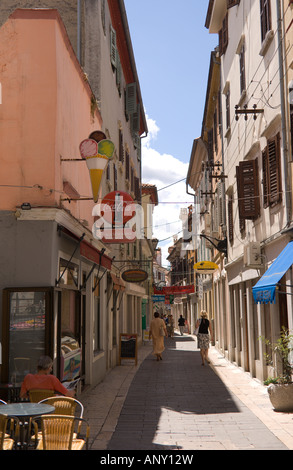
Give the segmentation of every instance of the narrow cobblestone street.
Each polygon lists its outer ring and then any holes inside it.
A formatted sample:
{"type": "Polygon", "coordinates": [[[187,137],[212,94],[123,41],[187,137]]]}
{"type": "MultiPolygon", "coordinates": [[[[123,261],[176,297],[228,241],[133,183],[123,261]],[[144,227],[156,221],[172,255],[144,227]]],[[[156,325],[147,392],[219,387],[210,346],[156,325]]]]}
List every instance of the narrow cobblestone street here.
{"type": "Polygon", "coordinates": [[[108,450],[171,450],[284,450],[293,448],[293,432],[292,415],[284,413],[275,413],[265,392],[265,388],[244,373],[221,358],[213,347],[210,352],[211,364],[202,367],[196,337],[176,335],[174,339],[167,338],[163,361],[157,362],[152,355],[150,344],[141,348],[141,362],[137,371],[135,367],[128,364],[117,367],[108,376],[104,382],[86,394],[84,400],[87,418],[91,421],[92,436],[91,449],[108,450]],[[223,373],[227,375],[225,381],[220,377],[223,373]]]}

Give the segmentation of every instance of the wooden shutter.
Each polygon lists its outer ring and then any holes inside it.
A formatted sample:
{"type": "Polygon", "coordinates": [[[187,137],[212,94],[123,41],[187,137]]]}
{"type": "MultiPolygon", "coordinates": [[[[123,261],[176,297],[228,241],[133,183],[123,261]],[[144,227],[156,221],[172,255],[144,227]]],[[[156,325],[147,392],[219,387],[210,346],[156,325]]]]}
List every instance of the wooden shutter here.
{"type": "Polygon", "coordinates": [[[123,138],[123,134],[121,130],[119,128],[119,161],[123,163],[124,159],[124,155],[123,138]]]}
{"type": "Polygon", "coordinates": [[[281,176],[280,153],[280,135],[279,133],[273,138],[268,141],[268,153],[267,157],[268,161],[268,168],[269,190],[269,200],[270,204],[278,203],[282,200],[281,183],[281,176]]]}
{"type": "Polygon", "coordinates": [[[138,203],[142,202],[141,201],[140,188],[140,182],[138,177],[134,177],[134,186],[135,198],[138,203]]]}
{"type": "Polygon", "coordinates": [[[116,165],[114,163],[113,167],[114,173],[114,191],[117,191],[118,187],[118,178],[116,165]]]}
{"type": "Polygon", "coordinates": [[[269,189],[268,170],[268,160],[267,155],[268,157],[267,147],[262,153],[263,174],[263,181],[262,179],[263,185],[263,205],[266,209],[269,205],[269,189]]]}
{"type": "Polygon", "coordinates": [[[240,162],[239,166],[236,171],[237,178],[238,192],[239,217],[245,219],[256,219],[260,214],[259,190],[258,187],[258,163],[257,159],[253,160],[240,162]]]}
{"type": "Polygon", "coordinates": [[[228,233],[229,241],[232,245],[234,238],[234,233],[233,214],[233,196],[231,195],[229,195],[228,204],[228,233]]]}
{"type": "Polygon", "coordinates": [[[137,105],[136,86],[136,82],[129,84],[126,87],[126,111],[127,115],[130,115],[136,112],[137,112],[137,105]]]}
{"type": "Polygon", "coordinates": [[[130,178],[130,159],[129,154],[130,153],[126,152],[126,156],[125,169],[125,177],[128,181],[130,178]]]}
{"type": "Polygon", "coordinates": [[[219,50],[220,56],[224,54],[226,51],[228,44],[228,12],[223,21],[222,29],[219,32],[219,50]]]}
{"type": "Polygon", "coordinates": [[[116,32],[111,25],[110,36],[110,51],[111,63],[116,69],[117,65],[117,51],[116,36],[116,32]]]}
{"type": "Polygon", "coordinates": [[[140,128],[140,105],[138,104],[137,103],[136,110],[131,116],[131,129],[134,134],[139,132],[140,128]]]}

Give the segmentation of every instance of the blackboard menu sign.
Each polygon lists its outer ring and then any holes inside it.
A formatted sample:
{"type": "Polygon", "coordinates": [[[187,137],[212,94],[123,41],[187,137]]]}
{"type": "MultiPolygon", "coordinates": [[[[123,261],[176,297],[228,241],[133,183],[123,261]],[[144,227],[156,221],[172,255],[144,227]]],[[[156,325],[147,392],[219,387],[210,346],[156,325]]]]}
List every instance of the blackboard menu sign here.
{"type": "Polygon", "coordinates": [[[119,362],[121,365],[121,359],[134,359],[135,361],[136,366],[137,364],[137,334],[120,334],[120,358],[119,362]]]}

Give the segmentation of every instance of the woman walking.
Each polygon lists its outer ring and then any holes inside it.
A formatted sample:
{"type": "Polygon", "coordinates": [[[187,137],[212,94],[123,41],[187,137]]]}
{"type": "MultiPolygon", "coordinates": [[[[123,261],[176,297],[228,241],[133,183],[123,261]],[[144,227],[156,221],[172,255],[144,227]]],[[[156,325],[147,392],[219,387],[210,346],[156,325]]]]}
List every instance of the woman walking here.
{"type": "Polygon", "coordinates": [[[153,354],[157,357],[157,361],[162,360],[162,355],[161,355],[165,348],[164,347],[164,337],[167,336],[167,332],[166,327],[164,320],[159,317],[159,313],[155,311],[154,315],[154,319],[151,321],[150,328],[150,337],[152,338],[153,346],[153,354]]]}
{"type": "Polygon", "coordinates": [[[204,366],[205,365],[205,361],[209,364],[208,354],[209,344],[212,339],[212,329],[210,321],[207,318],[207,314],[205,310],[201,311],[201,319],[198,320],[196,324],[196,328],[199,328],[197,338],[198,342],[198,346],[200,350],[202,361],[202,365],[204,366]],[[209,331],[210,332],[211,338],[210,340],[209,331]]]}

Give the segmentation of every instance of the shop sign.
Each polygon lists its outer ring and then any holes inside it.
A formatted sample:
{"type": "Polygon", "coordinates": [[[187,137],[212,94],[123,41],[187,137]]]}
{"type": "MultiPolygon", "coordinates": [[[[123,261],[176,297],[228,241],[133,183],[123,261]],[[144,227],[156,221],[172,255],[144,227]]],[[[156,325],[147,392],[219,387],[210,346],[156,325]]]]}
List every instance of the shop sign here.
{"type": "Polygon", "coordinates": [[[216,263],[209,261],[202,261],[195,264],[194,267],[195,272],[201,274],[211,274],[217,270],[219,269],[219,267],[216,263]]]}
{"type": "Polygon", "coordinates": [[[152,301],[155,302],[165,302],[165,295],[152,295],[152,301]]]}
{"type": "Polygon", "coordinates": [[[160,289],[154,287],[154,294],[169,295],[174,295],[191,294],[195,292],[195,288],[194,285],[189,285],[185,286],[171,286],[163,287],[160,289]]]}
{"type": "Polygon", "coordinates": [[[122,277],[124,281],[132,283],[137,283],[145,281],[148,277],[148,273],[146,271],[138,269],[129,269],[131,270],[127,270],[122,273],[122,277]]]}

